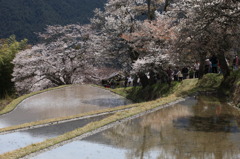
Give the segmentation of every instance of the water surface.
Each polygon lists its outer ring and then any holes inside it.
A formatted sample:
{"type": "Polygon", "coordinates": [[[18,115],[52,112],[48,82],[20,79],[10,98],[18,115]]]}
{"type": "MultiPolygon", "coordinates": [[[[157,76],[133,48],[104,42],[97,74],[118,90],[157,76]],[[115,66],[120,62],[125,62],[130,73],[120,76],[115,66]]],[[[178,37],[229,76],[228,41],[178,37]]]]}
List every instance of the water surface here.
{"type": "Polygon", "coordinates": [[[77,159],[102,159],[106,158],[121,159],[240,159],[240,115],[239,111],[213,97],[200,97],[196,100],[192,99],[158,111],[133,120],[131,120],[102,132],[89,137],[82,140],[78,140],[49,151],[45,152],[33,157],[35,159],[50,159],[55,158],[62,159],[66,158],[77,159]]]}
{"type": "Polygon", "coordinates": [[[27,146],[35,143],[43,141],[50,138],[56,137],[63,134],[81,127],[91,122],[98,121],[110,115],[111,114],[107,115],[103,115],[101,116],[84,119],[80,119],[75,121],[70,121],[68,122],[55,125],[51,125],[43,127],[37,128],[32,129],[24,131],[0,135],[0,154],[27,146]]]}
{"type": "Polygon", "coordinates": [[[63,88],[42,93],[31,97],[21,102],[15,110],[7,114],[0,116],[0,128],[26,123],[34,121],[42,120],[52,118],[68,116],[102,109],[124,105],[131,103],[120,96],[115,94],[110,91],[88,85],[74,85],[72,86],[63,88]]]}

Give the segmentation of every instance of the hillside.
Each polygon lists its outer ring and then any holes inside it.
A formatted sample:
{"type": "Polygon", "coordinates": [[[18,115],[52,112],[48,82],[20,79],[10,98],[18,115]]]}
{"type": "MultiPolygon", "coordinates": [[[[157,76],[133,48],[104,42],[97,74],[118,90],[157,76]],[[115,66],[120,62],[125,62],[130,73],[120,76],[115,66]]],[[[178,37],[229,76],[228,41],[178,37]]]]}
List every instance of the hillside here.
{"type": "Polygon", "coordinates": [[[43,31],[46,25],[53,25],[58,24],[63,25],[75,23],[89,23],[89,18],[93,16],[93,10],[96,8],[103,8],[104,3],[108,0],[37,0],[39,1],[33,0],[12,0],[8,1],[4,0],[0,0],[0,38],[6,38],[13,34],[15,34],[18,40],[20,39],[27,38],[32,43],[37,42],[37,37],[35,32],[39,32],[43,31]]]}

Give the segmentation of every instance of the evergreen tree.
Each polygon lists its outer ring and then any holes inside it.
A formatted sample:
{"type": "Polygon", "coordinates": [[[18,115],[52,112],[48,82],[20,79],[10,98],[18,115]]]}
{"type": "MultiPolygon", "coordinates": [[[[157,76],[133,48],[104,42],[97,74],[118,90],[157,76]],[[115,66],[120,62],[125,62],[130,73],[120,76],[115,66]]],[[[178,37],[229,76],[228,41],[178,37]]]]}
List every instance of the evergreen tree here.
{"type": "Polygon", "coordinates": [[[0,42],[0,97],[4,97],[5,95],[13,92],[14,85],[12,81],[11,82],[13,70],[14,64],[13,66],[12,61],[17,53],[21,50],[25,49],[27,45],[27,39],[25,39],[19,42],[17,41],[15,36],[13,35],[6,39],[1,39],[0,42]]]}

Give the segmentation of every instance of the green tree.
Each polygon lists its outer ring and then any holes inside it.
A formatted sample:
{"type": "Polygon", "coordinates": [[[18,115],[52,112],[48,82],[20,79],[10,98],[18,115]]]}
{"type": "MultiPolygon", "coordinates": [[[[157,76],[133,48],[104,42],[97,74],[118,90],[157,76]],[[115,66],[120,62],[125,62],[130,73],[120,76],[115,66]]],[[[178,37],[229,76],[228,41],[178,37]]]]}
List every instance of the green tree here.
{"type": "Polygon", "coordinates": [[[13,66],[12,61],[17,53],[22,50],[24,50],[27,46],[27,39],[21,40],[19,43],[16,39],[15,35],[13,35],[8,38],[9,39],[1,39],[0,42],[0,96],[1,98],[8,94],[12,93],[14,89],[14,83],[11,81],[12,77],[13,70],[14,64],[13,66]]]}

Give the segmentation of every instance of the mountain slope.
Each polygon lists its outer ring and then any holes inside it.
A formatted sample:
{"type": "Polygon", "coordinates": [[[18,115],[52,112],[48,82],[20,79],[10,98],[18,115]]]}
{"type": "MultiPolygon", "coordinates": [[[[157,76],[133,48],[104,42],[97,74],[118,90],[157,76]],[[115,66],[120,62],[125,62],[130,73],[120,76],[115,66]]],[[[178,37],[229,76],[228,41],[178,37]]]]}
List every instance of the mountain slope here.
{"type": "Polygon", "coordinates": [[[6,38],[15,33],[18,39],[28,38],[32,42],[36,42],[37,40],[36,36],[34,32],[39,32],[43,31],[46,25],[52,25],[57,24],[64,25],[74,23],[82,23],[80,24],[88,23],[90,18],[93,16],[93,10],[96,8],[103,8],[104,3],[108,0],[9,0],[11,1],[4,0],[0,0],[0,38],[6,38]]]}

